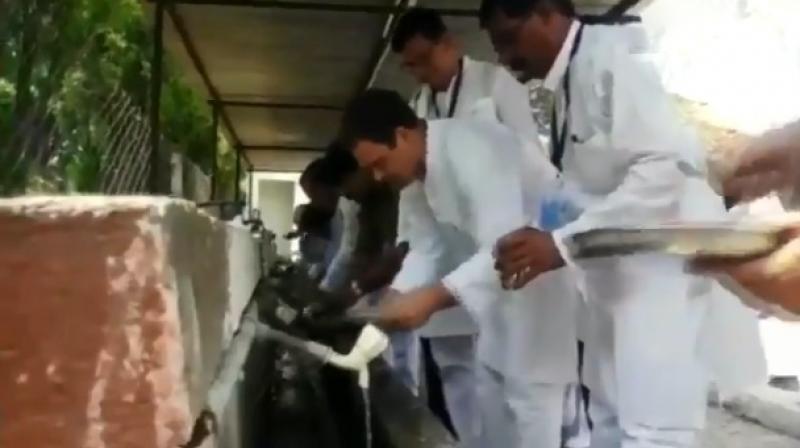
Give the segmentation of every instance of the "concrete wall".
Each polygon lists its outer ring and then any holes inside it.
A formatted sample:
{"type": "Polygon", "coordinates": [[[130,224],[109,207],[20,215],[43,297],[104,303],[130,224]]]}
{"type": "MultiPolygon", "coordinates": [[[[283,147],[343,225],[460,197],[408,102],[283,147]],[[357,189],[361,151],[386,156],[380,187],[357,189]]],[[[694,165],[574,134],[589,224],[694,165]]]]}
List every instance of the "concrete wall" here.
{"type": "Polygon", "coordinates": [[[173,197],[185,198],[197,202],[204,202],[211,200],[211,182],[210,177],[203,172],[197,165],[192,162],[184,155],[178,152],[173,152],[171,156],[171,169],[170,192],[173,197]]]}
{"type": "MultiPolygon", "coordinates": [[[[228,226],[200,212],[186,201],[151,198],[68,197],[0,200],[0,292],[0,409],[0,446],[35,448],[175,447],[185,442],[192,424],[202,405],[223,348],[234,332],[243,307],[251,295],[259,274],[257,249],[247,229],[228,226]]],[[[236,427],[227,430],[231,441],[224,446],[236,447],[236,427]]]]}

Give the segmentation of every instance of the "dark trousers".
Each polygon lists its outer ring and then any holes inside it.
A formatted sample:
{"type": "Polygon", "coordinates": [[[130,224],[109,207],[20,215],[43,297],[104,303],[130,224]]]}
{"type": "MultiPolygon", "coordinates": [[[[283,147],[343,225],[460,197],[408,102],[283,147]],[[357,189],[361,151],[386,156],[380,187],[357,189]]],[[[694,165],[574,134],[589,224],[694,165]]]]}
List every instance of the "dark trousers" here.
{"type": "Polygon", "coordinates": [[[421,344],[428,405],[430,409],[453,435],[457,436],[448,411],[444,395],[441,377],[438,366],[433,358],[429,338],[421,338],[421,344]]]}
{"type": "Polygon", "coordinates": [[[593,424],[589,410],[591,394],[589,388],[585,384],[583,376],[584,357],[585,349],[583,341],[578,341],[578,373],[580,388],[587,418],[589,429],[593,429],[593,424]]]}

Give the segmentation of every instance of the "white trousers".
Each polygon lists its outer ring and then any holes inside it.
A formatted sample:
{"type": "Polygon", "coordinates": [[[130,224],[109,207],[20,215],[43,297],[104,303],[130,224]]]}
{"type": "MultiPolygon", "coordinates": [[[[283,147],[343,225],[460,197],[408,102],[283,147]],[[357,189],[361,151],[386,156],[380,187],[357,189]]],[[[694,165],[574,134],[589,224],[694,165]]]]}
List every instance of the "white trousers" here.
{"type": "Polygon", "coordinates": [[[478,371],[478,392],[484,429],[481,448],[557,448],[561,447],[561,431],[564,413],[565,384],[534,383],[521,378],[504,375],[491,367],[479,364],[478,371]]]}
{"type": "Polygon", "coordinates": [[[686,278],[680,275],[682,267],[674,262],[646,256],[619,262],[638,263],[646,268],[638,275],[627,274],[625,283],[608,281],[608,276],[602,271],[591,273],[604,278],[589,282],[594,287],[587,290],[586,323],[588,328],[584,366],[584,378],[591,391],[590,416],[594,425],[592,436],[592,448],[646,448],[663,447],[692,448],[705,422],[707,383],[707,374],[698,357],[698,336],[705,314],[705,301],[689,297],[686,278]]]}
{"type": "Polygon", "coordinates": [[[591,431],[586,410],[587,403],[584,401],[583,392],[579,384],[569,384],[565,390],[564,409],[564,417],[562,429],[562,439],[564,448],[589,448],[591,444],[591,431]]]}
{"type": "Polygon", "coordinates": [[[476,350],[476,336],[472,335],[450,336],[429,338],[431,354],[438,368],[440,374],[445,402],[450,418],[459,439],[459,447],[464,448],[480,448],[482,429],[477,392],[477,382],[475,354],[476,350]]]}
{"type": "Polygon", "coordinates": [[[590,448],[695,448],[699,429],[695,428],[657,428],[631,422],[620,423],[619,417],[614,405],[608,402],[607,398],[592,394],[589,407],[593,425],[590,448]]]}

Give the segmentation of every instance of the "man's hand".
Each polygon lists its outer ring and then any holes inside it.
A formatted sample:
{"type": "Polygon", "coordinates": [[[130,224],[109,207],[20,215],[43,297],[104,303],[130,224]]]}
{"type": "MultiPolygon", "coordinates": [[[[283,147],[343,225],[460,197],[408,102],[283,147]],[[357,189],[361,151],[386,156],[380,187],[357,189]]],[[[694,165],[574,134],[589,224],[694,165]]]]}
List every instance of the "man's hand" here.
{"type": "Polygon", "coordinates": [[[411,330],[423,326],[435,312],[448,308],[456,304],[455,300],[447,290],[441,285],[421,289],[405,294],[400,294],[390,297],[380,306],[378,322],[379,326],[388,331],[411,330]]]}
{"type": "Polygon", "coordinates": [[[800,313],[800,225],[795,229],[786,231],[783,237],[783,246],[773,253],[762,257],[745,259],[717,258],[704,258],[695,260],[694,266],[696,272],[709,274],[727,274],[741,286],[757,297],[767,302],[778,305],[791,312],[800,313]]]}
{"type": "Polygon", "coordinates": [[[503,287],[507,289],[519,289],[543,273],[563,267],[565,264],[550,233],[527,227],[519,229],[501,238],[496,245],[495,255],[496,261],[495,268],[499,271],[503,287]]]}
{"type": "Polygon", "coordinates": [[[368,294],[381,289],[390,283],[401,269],[403,261],[408,253],[409,249],[408,243],[403,242],[396,246],[391,246],[385,249],[381,257],[376,261],[371,259],[372,263],[362,263],[361,269],[357,269],[362,273],[357,275],[354,284],[354,290],[359,295],[368,294]]]}
{"type": "Polygon", "coordinates": [[[723,186],[725,195],[739,201],[754,199],[782,189],[796,187],[795,183],[800,179],[800,121],[785,128],[771,131],[756,140],[742,153],[735,169],[725,181],[723,186]]]}

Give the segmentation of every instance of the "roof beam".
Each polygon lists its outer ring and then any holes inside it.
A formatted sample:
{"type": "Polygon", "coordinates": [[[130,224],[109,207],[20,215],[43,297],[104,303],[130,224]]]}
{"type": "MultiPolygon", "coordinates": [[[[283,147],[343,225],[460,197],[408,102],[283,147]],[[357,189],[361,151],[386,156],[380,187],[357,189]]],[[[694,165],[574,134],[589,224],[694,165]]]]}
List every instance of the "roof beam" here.
{"type": "Polygon", "coordinates": [[[356,91],[353,96],[354,97],[372,85],[388,52],[395,26],[403,11],[407,10],[410,4],[416,4],[416,1],[404,0],[395,0],[395,6],[392,11],[387,17],[383,29],[383,33],[375,43],[372,49],[369,60],[362,75],[358,82],[356,91]]]}
{"type": "MultiPolygon", "coordinates": [[[[182,18],[178,13],[174,6],[175,2],[170,2],[166,4],[166,10],[194,66],[204,83],[213,101],[221,102],[221,96],[212,81],[203,61],[196,48],[186,25],[182,18]]],[[[228,132],[233,141],[234,146],[240,146],[241,142],[236,132],[232,122],[225,110],[220,108],[220,117],[228,132]]]]}
{"type": "Polygon", "coordinates": [[[243,145],[239,148],[245,151],[277,151],[300,152],[323,152],[326,150],[323,148],[314,147],[308,146],[301,146],[279,145],[243,145]]]}
{"type": "MultiPolygon", "coordinates": [[[[382,14],[386,15],[401,12],[405,9],[400,7],[381,5],[365,5],[303,1],[269,0],[172,0],[173,4],[241,7],[264,8],[329,12],[341,12],[382,14]]],[[[478,13],[476,9],[441,8],[434,9],[444,16],[476,17],[478,13]]],[[[151,2],[156,0],[147,0],[151,2]]]]}
{"type": "Polygon", "coordinates": [[[341,111],[345,108],[340,106],[329,104],[314,104],[292,103],[279,102],[261,101],[222,100],[221,101],[211,100],[210,103],[226,107],[255,108],[270,109],[303,110],[341,111]]]}

